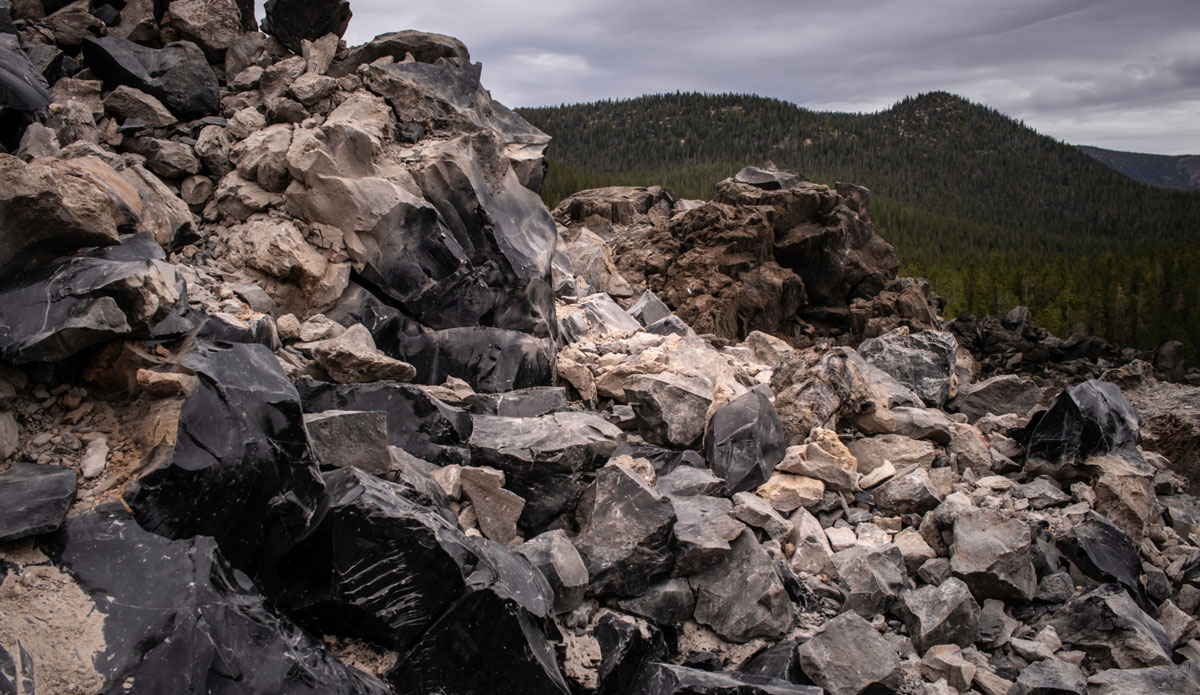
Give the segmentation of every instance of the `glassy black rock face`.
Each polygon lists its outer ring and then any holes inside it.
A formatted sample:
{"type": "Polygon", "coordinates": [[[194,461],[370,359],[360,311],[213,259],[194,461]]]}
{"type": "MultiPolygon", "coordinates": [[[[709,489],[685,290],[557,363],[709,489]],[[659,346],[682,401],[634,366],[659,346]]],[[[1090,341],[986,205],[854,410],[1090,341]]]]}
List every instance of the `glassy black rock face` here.
{"type": "Polygon", "coordinates": [[[314,531],[281,560],[279,574],[284,578],[279,597],[306,624],[324,632],[368,639],[402,654],[388,678],[403,692],[457,692],[470,693],[567,692],[544,629],[553,612],[553,594],[545,578],[520,555],[488,540],[467,538],[453,522],[408,498],[402,486],[382,481],[354,468],[345,468],[326,475],[329,507],[314,531]]]}
{"type": "Polygon", "coordinates": [[[0,543],[11,541],[56,530],[62,523],[70,506],[74,502],[77,485],[75,469],[66,467],[16,462],[0,475],[0,543]]]}
{"type": "MultiPolygon", "coordinates": [[[[89,656],[105,680],[103,692],[187,693],[200,692],[228,695],[251,693],[386,695],[390,690],[374,678],[340,664],[324,645],[268,606],[249,579],[225,562],[211,537],[173,541],[142,530],[118,505],[72,517],[46,545],[49,556],[71,574],[102,616],[104,639],[102,652],[89,656]]],[[[35,673],[38,654],[32,654],[35,673]]]]}
{"type": "Polygon", "coordinates": [[[1142,573],[1142,563],[1132,539],[1119,528],[1102,516],[1089,511],[1084,519],[1058,540],[1057,547],[1075,566],[1081,573],[1099,584],[1115,582],[1125,588],[1144,610],[1150,610],[1150,605],[1143,586],[1139,580],[1142,573]]]}
{"type": "Polygon", "coordinates": [[[139,89],[161,100],[172,112],[184,117],[200,117],[219,114],[219,86],[216,77],[199,47],[188,41],[175,42],[158,49],[143,46],[117,35],[111,35],[100,38],[86,37],[82,44],[83,55],[87,65],[105,84],[106,89],[114,89],[118,86],[125,85],[139,89]]]}
{"type": "Polygon", "coordinates": [[[726,480],[730,494],[753,489],[765,482],[784,455],[786,444],[780,418],[768,396],[755,390],[737,398],[720,408],[713,414],[705,436],[705,451],[709,466],[715,473],[726,480]]]}
{"type": "Polygon", "coordinates": [[[262,30],[277,39],[295,53],[301,53],[302,40],[315,40],[326,34],[333,33],[340,37],[345,33],[352,15],[349,3],[345,0],[270,0],[265,7],[265,18],[262,24],[262,30]]]}
{"type": "MultiPolygon", "coordinates": [[[[45,109],[52,101],[45,79],[22,51],[0,44],[0,143],[10,150],[15,150],[27,126],[34,120],[36,112],[45,109]]],[[[11,29],[12,24],[5,2],[0,15],[0,32],[4,32],[5,19],[11,29]]]]}
{"type": "Polygon", "coordinates": [[[259,344],[200,343],[182,362],[199,376],[199,387],[183,402],[174,451],[127,490],[125,497],[139,523],[148,530],[174,539],[206,534],[213,537],[233,565],[260,578],[269,577],[274,561],[307,533],[324,500],[324,487],[307,439],[299,396],[270,350],[259,344]]]}
{"type": "Polygon", "coordinates": [[[63,257],[20,274],[0,285],[0,358],[12,363],[61,360],[93,345],[115,338],[147,339],[181,334],[193,327],[185,317],[187,310],[186,284],[177,269],[166,261],[162,251],[148,234],[123,236],[119,245],[87,250],[73,256],[63,257]]]}
{"type": "Polygon", "coordinates": [[[415,383],[441,385],[449,375],[464,380],[478,392],[497,393],[552,384],[554,357],[552,346],[548,341],[517,331],[480,327],[454,328],[424,333],[406,333],[399,330],[399,322],[394,322],[374,331],[378,347],[391,356],[412,364],[417,370],[415,383]]]}
{"type": "Polygon", "coordinates": [[[648,666],[638,683],[628,693],[632,695],[822,695],[823,689],[812,686],[799,685],[768,676],[731,672],[712,672],[672,665],[655,663],[648,666]]]}
{"type": "Polygon", "coordinates": [[[1076,386],[1070,387],[1056,397],[1047,410],[1035,415],[1023,434],[1028,455],[1056,463],[1068,464],[1081,463],[1091,456],[1136,447],[1140,420],[1136,411],[1116,385],[1096,380],[1090,380],[1076,386]]]}
{"type": "Polygon", "coordinates": [[[467,465],[471,460],[467,446],[472,430],[471,416],[467,411],[447,405],[416,386],[393,382],[378,382],[344,385],[301,379],[297,387],[306,412],[320,412],[331,410],[383,411],[387,414],[388,436],[389,443],[406,451],[416,457],[440,466],[454,464],[467,465]]]}

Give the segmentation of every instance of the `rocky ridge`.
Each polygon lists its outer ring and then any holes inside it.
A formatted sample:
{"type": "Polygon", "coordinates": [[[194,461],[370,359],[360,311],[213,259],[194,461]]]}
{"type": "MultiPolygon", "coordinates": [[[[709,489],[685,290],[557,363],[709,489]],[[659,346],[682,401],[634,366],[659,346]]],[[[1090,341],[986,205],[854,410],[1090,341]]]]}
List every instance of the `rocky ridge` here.
{"type": "Polygon", "coordinates": [[[942,321],[927,282],[897,277],[897,257],[870,224],[868,191],[851,185],[821,186],[784,171],[748,168],[721,184],[713,202],[680,200],[661,188],[584,191],[548,212],[538,199],[548,138],[489,96],[465,46],[449,37],[402,30],[353,48],[339,40],[351,15],[345,0],[271,0],[260,34],[251,3],[217,0],[117,4],[33,2],[0,5],[0,66],[5,72],[0,208],[0,693],[648,693],[1199,693],[1200,503],[1188,493],[1196,429],[1185,408],[1197,398],[1167,353],[1150,363],[1124,360],[1061,382],[1008,373],[1027,360],[997,359],[942,321]]]}

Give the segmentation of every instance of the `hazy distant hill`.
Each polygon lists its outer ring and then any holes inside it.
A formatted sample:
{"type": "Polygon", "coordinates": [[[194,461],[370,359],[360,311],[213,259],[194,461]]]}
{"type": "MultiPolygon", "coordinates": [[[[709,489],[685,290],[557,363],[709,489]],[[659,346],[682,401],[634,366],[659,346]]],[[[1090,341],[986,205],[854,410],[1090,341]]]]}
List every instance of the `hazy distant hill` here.
{"type": "Polygon", "coordinates": [[[1117,151],[1088,146],[1078,146],[1082,151],[1110,167],[1138,181],[1154,186],[1186,190],[1200,190],[1200,155],[1162,155],[1117,151]]]}
{"type": "Polygon", "coordinates": [[[1200,193],[1157,188],[1137,183],[1071,146],[1049,138],[994,110],[942,91],[905,99],[888,110],[873,114],[814,112],[783,101],[747,95],[668,94],[567,106],[518,109],[525,118],[555,138],[547,154],[552,166],[542,196],[551,204],[577,190],[607,185],[665,185],[686,197],[709,198],[715,183],[746,164],[774,163],[822,182],[852,181],[873,190],[872,215],[882,234],[898,248],[906,273],[928,276],[948,301],[948,313],[1001,313],[1018,302],[1032,307],[1038,322],[1062,336],[1079,331],[1124,344],[1153,347],[1169,339],[1183,339],[1196,357],[1200,336],[1200,193]]]}

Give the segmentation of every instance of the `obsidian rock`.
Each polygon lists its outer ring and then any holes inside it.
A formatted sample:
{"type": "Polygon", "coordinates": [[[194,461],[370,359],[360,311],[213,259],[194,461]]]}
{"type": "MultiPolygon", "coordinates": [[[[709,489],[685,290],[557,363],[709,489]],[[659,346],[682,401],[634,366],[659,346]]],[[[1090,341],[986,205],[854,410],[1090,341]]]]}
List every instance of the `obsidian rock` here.
{"type": "Polygon", "coordinates": [[[342,385],[303,379],[296,384],[305,410],[310,413],[337,410],[383,411],[387,414],[389,443],[406,451],[416,457],[437,465],[468,464],[471,457],[467,445],[472,431],[472,419],[465,410],[448,405],[415,386],[394,382],[377,382],[342,385]]]}
{"type": "MultiPolygon", "coordinates": [[[[205,692],[232,695],[243,693],[386,695],[391,691],[375,678],[339,663],[322,642],[300,629],[293,621],[275,612],[246,576],[228,565],[210,537],[173,541],[143,530],[117,505],[70,518],[47,544],[46,553],[75,579],[103,617],[104,650],[89,657],[105,681],[102,693],[126,692],[129,683],[137,684],[132,692],[161,693],[205,692]]],[[[36,651],[31,656],[34,672],[39,666],[36,651]]]]}
{"type": "Polygon", "coordinates": [[[548,342],[528,334],[504,329],[475,327],[455,328],[425,333],[407,333],[398,329],[401,323],[393,322],[373,331],[377,346],[390,356],[412,364],[417,370],[415,383],[441,385],[449,375],[464,380],[477,391],[485,393],[499,393],[552,384],[554,355],[548,342]]]}
{"type": "Polygon", "coordinates": [[[599,684],[597,690],[598,695],[623,695],[629,693],[645,668],[652,662],[663,658],[668,651],[661,632],[651,626],[646,626],[648,634],[644,634],[641,626],[630,620],[613,613],[606,613],[596,622],[593,633],[601,652],[601,661],[597,673],[599,684]]]}
{"type": "Polygon", "coordinates": [[[1084,519],[1057,540],[1057,548],[1085,576],[1100,584],[1115,582],[1125,588],[1144,611],[1153,612],[1139,577],[1142,572],[1142,564],[1138,551],[1131,538],[1115,525],[1101,515],[1089,511],[1084,519]]]}
{"type": "Polygon", "coordinates": [[[769,397],[758,390],[753,390],[720,407],[712,416],[705,434],[705,452],[709,467],[726,481],[730,494],[754,489],[766,481],[775,467],[783,458],[786,447],[781,421],[769,397]]]}
{"type": "Polygon", "coordinates": [[[100,38],[86,37],[81,45],[87,66],[104,82],[105,88],[110,90],[122,85],[134,87],[159,99],[174,113],[189,119],[219,114],[219,87],[217,79],[200,48],[188,40],[171,43],[160,49],[143,46],[117,35],[110,35],[100,38]]]}
{"type": "Polygon", "coordinates": [[[730,672],[713,672],[665,664],[658,663],[647,666],[635,687],[627,692],[631,695],[822,695],[822,689],[812,686],[799,685],[767,676],[730,672]]]}
{"type": "Polygon", "coordinates": [[[331,32],[341,37],[345,33],[352,15],[348,0],[269,0],[264,7],[265,17],[262,23],[262,31],[274,37],[295,53],[300,54],[302,40],[315,40],[331,32]]]}
{"type": "Polygon", "coordinates": [[[258,577],[269,577],[275,561],[307,533],[325,499],[322,481],[307,438],[299,396],[272,353],[260,344],[200,344],[183,359],[183,365],[194,371],[200,383],[182,404],[175,448],[125,492],[125,498],[139,523],[148,530],[174,539],[205,535],[213,536],[233,565],[258,577]]]}
{"type": "Polygon", "coordinates": [[[1132,450],[1135,454],[1140,421],[1138,414],[1116,385],[1096,380],[1090,380],[1076,386],[1070,387],[1056,397],[1048,409],[1034,415],[1022,436],[1029,456],[1067,465],[1084,462],[1089,457],[1119,450],[1132,450]]]}
{"type": "Polygon", "coordinates": [[[494,394],[477,394],[468,398],[467,402],[474,413],[507,417],[536,417],[550,413],[569,409],[566,388],[548,386],[529,388],[494,394]]]}
{"type": "Polygon", "coordinates": [[[123,236],[120,245],[92,249],[20,272],[0,285],[0,358],[13,363],[60,360],[88,347],[115,338],[151,339],[177,336],[193,328],[186,316],[188,310],[185,282],[175,267],[166,262],[163,252],[147,233],[123,236]]]}
{"type": "Polygon", "coordinates": [[[0,543],[11,541],[56,530],[62,523],[75,497],[77,485],[75,471],[70,468],[17,462],[0,475],[0,543]]]}
{"type": "MultiPolygon", "coordinates": [[[[26,128],[35,118],[36,114],[46,108],[52,101],[45,78],[24,53],[14,47],[0,45],[0,144],[10,151],[15,150],[26,128]]],[[[10,18],[7,25],[12,26],[10,18]]]]}

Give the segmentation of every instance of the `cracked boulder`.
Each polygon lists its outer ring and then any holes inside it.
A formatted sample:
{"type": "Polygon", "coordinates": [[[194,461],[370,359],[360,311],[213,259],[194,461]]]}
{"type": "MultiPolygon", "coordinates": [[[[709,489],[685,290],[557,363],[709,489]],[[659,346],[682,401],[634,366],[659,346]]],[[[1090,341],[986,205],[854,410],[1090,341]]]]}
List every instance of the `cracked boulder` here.
{"type": "Polygon", "coordinates": [[[572,511],[584,490],[591,484],[594,472],[608,460],[621,436],[620,430],[595,414],[579,412],[559,412],[535,418],[514,418],[478,415],[473,417],[473,431],[470,438],[472,461],[476,465],[486,465],[505,472],[507,488],[527,501],[520,518],[520,528],[527,533],[539,532],[561,515],[572,511]]]}
{"type": "Polygon", "coordinates": [[[238,568],[259,577],[270,577],[274,561],[307,533],[324,499],[324,489],[305,429],[300,397],[271,352],[259,344],[201,343],[181,360],[199,379],[198,387],[180,404],[176,426],[148,463],[146,471],[123,495],[139,524],[149,531],[171,538],[186,538],[198,535],[213,536],[226,557],[238,568]]]}
{"type": "Polygon", "coordinates": [[[302,379],[296,385],[306,413],[320,413],[328,411],[380,411],[385,413],[388,443],[416,457],[437,465],[466,464],[471,460],[467,443],[472,431],[471,417],[465,410],[448,405],[415,386],[392,382],[341,385],[302,379]]]}
{"type": "Polygon", "coordinates": [[[829,695],[862,695],[866,693],[898,691],[900,662],[890,644],[865,620],[853,611],[848,611],[824,624],[814,636],[797,650],[804,674],[829,695]]]}
{"type": "Polygon", "coordinates": [[[75,470],[66,467],[17,462],[0,474],[0,544],[53,531],[62,524],[71,505],[75,499],[77,484],[75,470]]]}
{"type": "Polygon", "coordinates": [[[157,49],[141,45],[117,35],[111,35],[100,38],[85,37],[82,42],[83,55],[89,68],[103,81],[108,90],[123,85],[133,87],[158,99],[174,113],[187,118],[196,118],[217,114],[219,110],[219,84],[202,50],[190,41],[178,41],[157,49]]]}
{"type": "Polygon", "coordinates": [[[897,607],[897,612],[905,623],[914,647],[919,653],[923,653],[930,647],[941,644],[953,644],[963,647],[970,647],[976,641],[979,631],[980,608],[964,582],[952,577],[937,586],[927,586],[902,592],[897,607]]]}
{"type": "Polygon", "coordinates": [[[1047,410],[1035,416],[1024,430],[1024,443],[1029,457],[1043,459],[1052,463],[1069,465],[1082,463],[1092,456],[1118,451],[1132,451],[1135,455],[1140,419],[1136,411],[1114,383],[1090,380],[1076,386],[1070,387],[1056,397],[1047,410]]]}
{"type": "Polygon", "coordinates": [[[957,393],[957,378],[955,374],[956,355],[958,346],[952,333],[937,331],[925,331],[910,333],[908,329],[902,328],[878,337],[870,339],[859,345],[858,352],[867,362],[880,369],[913,390],[927,406],[939,408],[957,393]]]}
{"type": "Polygon", "coordinates": [[[862,545],[857,545],[834,554],[831,561],[841,582],[847,589],[843,610],[851,610],[865,616],[871,616],[888,610],[899,597],[902,590],[910,586],[902,554],[895,544],[888,544],[873,548],[867,548],[862,545]]]}
{"type": "Polygon", "coordinates": [[[774,406],[766,393],[755,389],[718,408],[713,414],[705,433],[704,448],[708,465],[712,471],[725,480],[729,495],[755,489],[767,480],[776,466],[784,458],[785,446],[782,424],[774,406]]]}
{"type": "MultiPolygon", "coordinates": [[[[27,654],[30,671],[47,680],[49,671],[71,669],[71,659],[84,659],[98,676],[94,692],[118,692],[133,683],[149,692],[239,691],[386,695],[390,690],[376,678],[341,664],[322,643],[273,608],[244,575],[229,566],[210,537],[171,540],[143,530],[116,505],[72,517],[47,545],[50,558],[70,574],[70,579],[93,605],[87,615],[79,615],[87,636],[95,629],[94,640],[78,639],[55,652],[55,641],[63,639],[49,623],[32,622],[21,640],[33,649],[27,654]],[[65,652],[74,656],[59,662],[65,652]]],[[[71,602],[59,606],[70,611],[71,602]]]]}
{"type": "Polygon", "coordinates": [[[953,543],[950,549],[952,572],[966,583],[977,598],[1011,599],[1029,601],[1037,594],[1037,577],[1033,563],[1030,531],[1028,523],[1018,518],[1007,518],[1000,512],[988,510],[972,511],[960,513],[953,525],[953,543]]]}
{"type": "Polygon", "coordinates": [[[177,269],[166,261],[163,252],[147,234],[123,236],[120,246],[102,247],[53,261],[7,279],[0,287],[0,356],[12,363],[61,360],[90,346],[116,338],[144,339],[174,337],[194,328],[184,317],[187,310],[186,286],[177,269]]]}
{"type": "Polygon", "coordinates": [[[1106,584],[1073,599],[1053,614],[1048,622],[1056,631],[1063,643],[1068,643],[1087,653],[1095,665],[1101,668],[1131,669],[1171,664],[1172,645],[1168,634],[1156,620],[1142,610],[1119,585],[1106,584]]]}
{"type": "Polygon", "coordinates": [[[662,446],[685,448],[690,448],[698,443],[704,433],[707,413],[712,401],[712,386],[706,379],[682,376],[670,373],[640,375],[626,382],[625,395],[637,417],[639,431],[648,442],[662,446]]]}
{"type": "Polygon", "coordinates": [[[688,580],[697,594],[694,615],[697,622],[709,626],[721,637],[734,642],[743,643],[756,638],[779,639],[790,630],[793,624],[793,605],[776,571],[772,558],[760,544],[751,530],[745,529],[732,544],[732,551],[719,563],[688,580]]]}
{"type": "Polygon", "coordinates": [[[589,592],[595,594],[616,594],[622,596],[637,596],[646,590],[655,579],[669,573],[674,565],[669,545],[676,515],[669,500],[657,494],[632,472],[615,466],[606,466],[596,473],[593,493],[587,507],[580,510],[586,520],[574,542],[587,568],[590,579],[589,592]]]}

